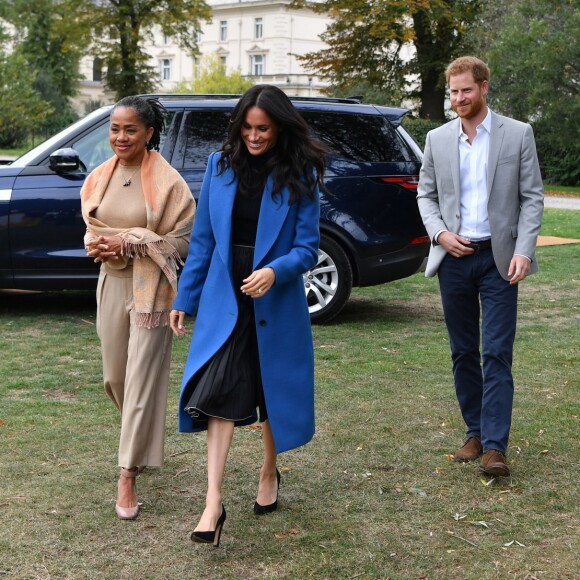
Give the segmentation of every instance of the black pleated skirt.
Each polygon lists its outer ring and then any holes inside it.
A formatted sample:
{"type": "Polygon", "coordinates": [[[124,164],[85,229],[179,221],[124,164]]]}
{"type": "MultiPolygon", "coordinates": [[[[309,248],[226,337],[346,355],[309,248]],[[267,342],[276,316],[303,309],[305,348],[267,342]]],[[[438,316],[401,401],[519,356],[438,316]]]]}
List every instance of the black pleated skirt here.
{"type": "Polygon", "coordinates": [[[259,420],[264,422],[267,418],[260,368],[256,331],[253,299],[239,291],[244,279],[252,272],[254,247],[233,245],[233,275],[238,307],[238,319],[232,333],[226,342],[216,353],[189,381],[186,392],[191,394],[185,408],[192,418],[194,425],[199,428],[206,428],[209,416],[233,421],[237,424],[246,425],[256,420],[256,410],[259,409],[259,420]]]}

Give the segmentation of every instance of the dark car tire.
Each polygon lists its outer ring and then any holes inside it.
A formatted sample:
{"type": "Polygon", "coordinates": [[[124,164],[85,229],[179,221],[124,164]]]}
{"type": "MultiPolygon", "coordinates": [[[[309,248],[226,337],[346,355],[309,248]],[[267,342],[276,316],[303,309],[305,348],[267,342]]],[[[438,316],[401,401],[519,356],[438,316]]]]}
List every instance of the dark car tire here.
{"type": "Polygon", "coordinates": [[[326,323],[339,314],[347,302],[351,292],[353,281],[353,276],[351,264],[345,252],[337,242],[325,235],[321,235],[319,250],[318,264],[304,274],[304,284],[312,323],[326,323]]]}

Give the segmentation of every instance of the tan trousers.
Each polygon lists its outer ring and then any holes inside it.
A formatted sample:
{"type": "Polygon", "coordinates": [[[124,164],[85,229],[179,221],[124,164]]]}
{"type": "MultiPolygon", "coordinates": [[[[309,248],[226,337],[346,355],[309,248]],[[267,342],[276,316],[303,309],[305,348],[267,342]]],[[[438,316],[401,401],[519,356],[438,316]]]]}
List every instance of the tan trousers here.
{"type": "Polygon", "coordinates": [[[167,398],[172,342],[172,333],[168,326],[149,329],[134,326],[132,279],[131,267],[126,270],[113,273],[101,270],[97,291],[97,332],[101,342],[104,385],[106,392],[121,412],[121,431],[118,456],[119,466],[128,468],[136,466],[161,466],[163,462],[167,398]]]}

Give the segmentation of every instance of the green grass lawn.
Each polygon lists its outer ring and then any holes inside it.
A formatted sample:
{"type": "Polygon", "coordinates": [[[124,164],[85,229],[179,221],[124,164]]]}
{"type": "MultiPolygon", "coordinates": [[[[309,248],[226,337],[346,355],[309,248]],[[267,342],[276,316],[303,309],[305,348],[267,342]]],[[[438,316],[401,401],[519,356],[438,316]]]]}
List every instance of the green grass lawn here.
{"type": "MultiPolygon", "coordinates": [[[[187,339],[175,340],[167,425],[166,464],[162,469],[148,470],[137,480],[142,512],[135,522],[120,522],[115,514],[119,417],[103,392],[93,292],[27,293],[1,292],[0,311],[0,577],[24,579],[340,578],[439,579],[578,579],[580,463],[578,444],[580,414],[579,245],[538,248],[539,272],[521,284],[519,323],[514,365],[516,391],[509,459],[513,477],[497,480],[479,477],[476,465],[457,465],[449,459],[461,442],[464,429],[453,392],[450,357],[436,282],[419,275],[383,286],[356,290],[342,315],[332,324],[315,326],[317,432],[311,444],[280,456],[282,476],[279,511],[259,519],[252,514],[261,456],[260,430],[256,428],[237,429],[226,475],[225,502],[228,514],[220,549],[190,543],[189,536],[202,510],[205,491],[205,435],[177,434],[176,409],[180,379],[188,346],[187,339]]],[[[547,210],[543,234],[553,235],[561,220],[547,210]]],[[[571,212],[569,227],[580,231],[580,212],[571,212]]]]}

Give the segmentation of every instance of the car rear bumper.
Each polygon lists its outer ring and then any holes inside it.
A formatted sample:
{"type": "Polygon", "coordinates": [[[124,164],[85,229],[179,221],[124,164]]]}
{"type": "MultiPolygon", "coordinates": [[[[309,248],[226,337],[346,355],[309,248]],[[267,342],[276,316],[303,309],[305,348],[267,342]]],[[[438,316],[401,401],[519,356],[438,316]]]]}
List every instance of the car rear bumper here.
{"type": "Polygon", "coordinates": [[[355,285],[360,287],[376,285],[407,277],[421,270],[424,266],[424,262],[429,250],[429,242],[413,245],[409,245],[398,251],[362,258],[357,261],[358,278],[355,285]]]}

